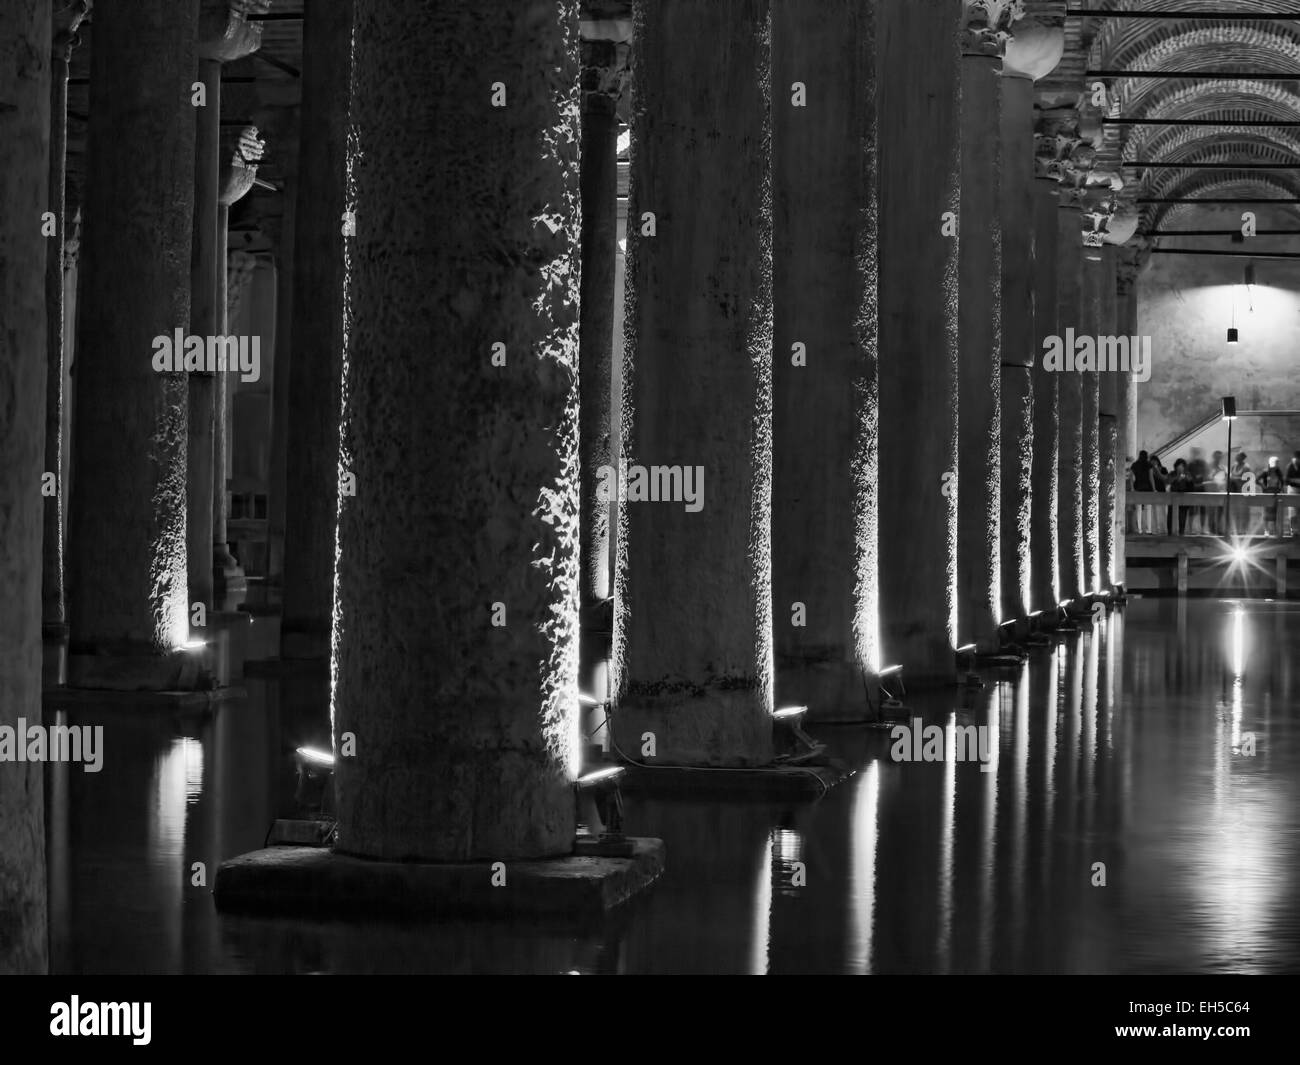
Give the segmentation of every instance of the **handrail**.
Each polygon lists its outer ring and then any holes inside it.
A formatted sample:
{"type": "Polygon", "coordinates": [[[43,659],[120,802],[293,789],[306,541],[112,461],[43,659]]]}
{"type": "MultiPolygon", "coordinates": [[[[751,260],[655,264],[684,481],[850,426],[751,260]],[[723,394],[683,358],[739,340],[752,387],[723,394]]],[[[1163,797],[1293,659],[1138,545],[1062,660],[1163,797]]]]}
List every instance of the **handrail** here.
{"type": "Polygon", "coordinates": [[[1125,504],[1133,506],[1178,506],[1217,507],[1221,509],[1225,500],[1230,497],[1235,510],[1238,504],[1252,507],[1281,505],[1291,509],[1300,508],[1300,495],[1288,495],[1284,493],[1262,493],[1247,494],[1239,492],[1177,492],[1131,491],[1125,493],[1125,504]]]}
{"type": "MultiPolygon", "coordinates": [[[[1216,411],[1197,424],[1173,438],[1165,445],[1152,449],[1147,449],[1148,453],[1168,457],[1192,438],[1223,417],[1221,413],[1216,411]]],[[[1300,410],[1241,410],[1235,415],[1238,419],[1250,417],[1292,417],[1300,415],[1300,410]]]]}

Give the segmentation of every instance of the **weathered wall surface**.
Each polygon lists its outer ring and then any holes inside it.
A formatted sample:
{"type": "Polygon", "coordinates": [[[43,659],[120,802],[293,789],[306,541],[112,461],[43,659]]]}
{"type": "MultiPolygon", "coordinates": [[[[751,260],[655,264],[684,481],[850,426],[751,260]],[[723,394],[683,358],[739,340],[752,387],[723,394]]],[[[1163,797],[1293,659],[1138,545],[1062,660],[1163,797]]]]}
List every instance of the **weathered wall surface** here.
{"type": "MultiPolygon", "coordinates": [[[[1222,396],[1234,395],[1239,409],[1300,409],[1300,262],[1254,259],[1255,283],[1250,297],[1241,282],[1248,260],[1236,257],[1166,255],[1153,255],[1138,281],[1138,330],[1152,337],[1152,372],[1150,381],[1138,385],[1138,448],[1150,450],[1161,446],[1217,410],[1222,396]],[[1234,299],[1240,342],[1230,347],[1225,335],[1233,319],[1234,299]]],[[[1240,229],[1243,207],[1195,208],[1167,218],[1162,230],[1240,229]]],[[[1164,238],[1162,246],[1258,252],[1295,250],[1287,237],[1258,236],[1236,245],[1226,236],[1164,238]]],[[[1259,230],[1299,228],[1295,210],[1254,206],[1259,230]]],[[[1289,450],[1300,448],[1300,437],[1288,440],[1289,450]]]]}

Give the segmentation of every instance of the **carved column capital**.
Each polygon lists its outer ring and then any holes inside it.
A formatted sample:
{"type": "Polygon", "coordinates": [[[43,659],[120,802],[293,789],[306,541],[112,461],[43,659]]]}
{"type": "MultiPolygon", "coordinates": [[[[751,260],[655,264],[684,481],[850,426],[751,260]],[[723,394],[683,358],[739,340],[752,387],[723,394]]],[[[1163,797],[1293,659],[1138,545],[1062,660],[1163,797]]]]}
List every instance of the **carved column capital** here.
{"type": "Polygon", "coordinates": [[[1135,286],[1140,267],[1138,259],[1140,249],[1130,249],[1126,248],[1124,253],[1118,260],[1116,264],[1116,275],[1117,293],[1121,295],[1127,295],[1131,293],[1135,286]]]}
{"type": "Polygon", "coordinates": [[[1010,31],[1013,23],[1025,16],[1024,0],[963,0],[963,20],[961,36],[962,53],[968,55],[984,55],[1001,57],[1012,35],[1010,31]]]}
{"type": "Polygon", "coordinates": [[[623,93],[629,76],[628,60],[630,49],[629,43],[606,39],[582,39],[581,44],[581,73],[580,77],[584,107],[589,106],[591,97],[607,97],[611,104],[616,104],[623,93]]]}
{"type": "Polygon", "coordinates": [[[1096,151],[1080,131],[1078,111],[1072,107],[1039,111],[1035,127],[1035,176],[1055,179],[1067,188],[1078,188],[1084,185],[1095,162],[1096,151]]]}
{"type": "Polygon", "coordinates": [[[79,206],[71,215],[64,227],[64,233],[62,267],[65,273],[77,267],[79,257],[81,220],[81,211],[79,206]]]}
{"type": "Polygon", "coordinates": [[[257,164],[261,159],[265,149],[265,142],[259,138],[257,127],[247,126],[238,130],[237,134],[223,134],[221,151],[221,166],[218,182],[218,204],[229,206],[243,197],[252,188],[257,172],[257,164]]]}
{"type": "Polygon", "coordinates": [[[227,62],[247,56],[260,47],[262,32],[261,22],[248,22],[248,15],[268,13],[273,0],[201,0],[197,53],[199,58],[227,62]]]}
{"type": "Polygon", "coordinates": [[[69,63],[74,49],[80,42],[79,28],[93,6],[90,0],[63,0],[57,4],[53,14],[52,39],[52,57],[55,62],[69,63]]]}

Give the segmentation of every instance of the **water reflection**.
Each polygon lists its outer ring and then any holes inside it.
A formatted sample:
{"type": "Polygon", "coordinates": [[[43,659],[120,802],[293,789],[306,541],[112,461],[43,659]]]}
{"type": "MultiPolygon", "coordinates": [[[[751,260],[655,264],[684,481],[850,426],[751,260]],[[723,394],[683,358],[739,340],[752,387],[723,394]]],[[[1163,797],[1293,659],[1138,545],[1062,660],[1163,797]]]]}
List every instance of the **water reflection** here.
{"type": "Polygon", "coordinates": [[[826,726],[819,733],[857,772],[817,803],[732,802],[695,798],[627,796],[629,829],[666,840],[668,869],[651,894],[603,921],[569,925],[351,923],[220,917],[211,906],[210,877],[219,859],[259,847],[272,817],[293,812],[293,747],[318,740],[326,722],[326,678],[304,674],[248,681],[249,698],[200,717],[80,710],[60,713],[58,723],[105,725],[105,768],[96,775],[57,765],[47,775],[52,965],[61,972],[373,972],[786,973],[1294,971],[1300,964],[1300,743],[1289,650],[1300,635],[1300,608],[1285,603],[1147,600],[995,677],[974,696],[955,689],[912,696],[910,714],[944,732],[944,754],[935,762],[894,763],[888,729],[826,726]],[[994,739],[988,765],[956,756],[958,729],[986,727],[994,739]]]}

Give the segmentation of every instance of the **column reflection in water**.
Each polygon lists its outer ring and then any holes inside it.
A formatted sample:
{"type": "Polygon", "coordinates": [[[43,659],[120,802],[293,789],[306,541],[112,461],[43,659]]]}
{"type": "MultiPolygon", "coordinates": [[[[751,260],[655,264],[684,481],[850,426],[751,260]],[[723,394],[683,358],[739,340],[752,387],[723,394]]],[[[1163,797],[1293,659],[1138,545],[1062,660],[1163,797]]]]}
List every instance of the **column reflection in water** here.
{"type": "Polygon", "coordinates": [[[850,948],[847,970],[856,975],[873,973],[873,951],[876,908],[876,868],[879,831],[880,781],[879,761],[872,760],[858,775],[853,787],[853,808],[851,826],[851,867],[849,887],[851,905],[849,928],[850,948]]]}

